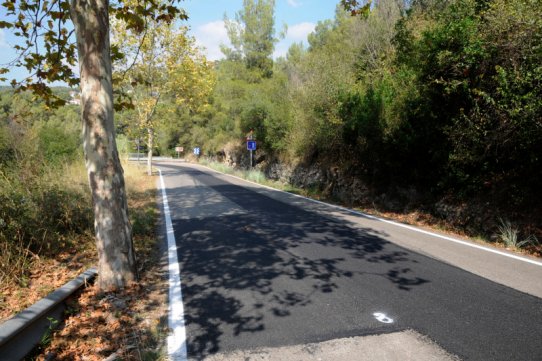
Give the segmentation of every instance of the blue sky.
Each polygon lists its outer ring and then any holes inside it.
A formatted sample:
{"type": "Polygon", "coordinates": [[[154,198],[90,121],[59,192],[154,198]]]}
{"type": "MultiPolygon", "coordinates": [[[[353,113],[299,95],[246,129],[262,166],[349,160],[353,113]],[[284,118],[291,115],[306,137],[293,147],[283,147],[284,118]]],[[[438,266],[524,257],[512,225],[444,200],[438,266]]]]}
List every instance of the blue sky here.
{"type": "MultiPolygon", "coordinates": [[[[242,8],[243,0],[185,0],[180,4],[188,13],[190,18],[187,23],[191,30],[191,34],[196,38],[198,44],[206,48],[206,55],[211,60],[219,59],[222,55],[219,49],[221,43],[228,44],[228,40],[223,23],[224,13],[231,19],[235,18],[235,13],[242,8]]],[[[285,54],[292,42],[306,41],[307,35],[312,32],[318,21],[334,18],[335,10],[339,0],[276,0],[275,21],[275,27],[278,33],[285,23],[288,27],[288,32],[285,38],[276,45],[274,56],[277,57],[285,54]]],[[[0,67],[14,59],[16,55],[12,47],[17,40],[8,30],[0,29],[0,67]]],[[[25,69],[13,69],[6,77],[10,79],[14,77],[20,79],[26,75],[25,69]]],[[[5,19],[5,14],[1,13],[0,19],[5,19]]]]}
{"type": "MultiPolygon", "coordinates": [[[[334,18],[335,10],[339,0],[276,0],[275,19],[275,27],[277,32],[282,30],[283,24],[288,25],[288,32],[286,37],[276,45],[275,57],[284,55],[289,47],[293,42],[306,41],[307,35],[312,32],[318,21],[334,18]]],[[[212,61],[222,57],[219,48],[220,43],[228,44],[226,32],[223,26],[223,20],[225,12],[231,20],[235,17],[235,13],[242,8],[243,0],[184,0],[183,5],[190,17],[188,23],[191,28],[191,32],[196,38],[199,44],[207,48],[207,55],[212,61]]]]}

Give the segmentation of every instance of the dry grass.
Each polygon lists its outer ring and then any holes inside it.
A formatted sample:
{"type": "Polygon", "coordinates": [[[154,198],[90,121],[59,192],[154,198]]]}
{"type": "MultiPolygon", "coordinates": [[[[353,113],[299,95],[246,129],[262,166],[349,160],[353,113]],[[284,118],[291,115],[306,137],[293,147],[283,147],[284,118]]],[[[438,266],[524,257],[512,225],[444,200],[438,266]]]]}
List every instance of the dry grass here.
{"type": "Polygon", "coordinates": [[[429,231],[435,231],[456,238],[465,238],[476,243],[483,245],[490,245],[497,248],[503,249],[525,255],[537,257],[542,257],[542,244],[538,243],[532,243],[519,247],[507,244],[503,242],[495,242],[484,237],[474,235],[455,225],[440,218],[434,216],[429,213],[417,210],[402,213],[396,212],[391,212],[377,211],[376,209],[368,207],[356,208],[356,209],[365,213],[376,216],[381,217],[425,229],[429,231]]]}

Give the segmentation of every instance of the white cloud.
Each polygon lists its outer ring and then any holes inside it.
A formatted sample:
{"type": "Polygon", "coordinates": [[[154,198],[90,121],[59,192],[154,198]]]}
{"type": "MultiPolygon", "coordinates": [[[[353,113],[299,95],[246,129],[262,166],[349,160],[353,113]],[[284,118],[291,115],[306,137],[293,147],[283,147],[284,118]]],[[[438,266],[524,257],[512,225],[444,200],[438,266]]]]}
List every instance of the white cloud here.
{"type": "MultiPolygon", "coordinates": [[[[223,20],[218,20],[198,26],[192,30],[192,33],[196,39],[197,45],[206,48],[205,54],[209,60],[216,60],[224,58],[224,56],[220,50],[220,45],[223,44],[227,46],[231,46],[223,20]]],[[[285,39],[281,40],[276,46],[273,56],[275,58],[286,55],[289,47],[292,43],[302,41],[306,43],[307,37],[315,28],[315,24],[308,22],[304,22],[289,26],[285,39]]]]}
{"type": "Polygon", "coordinates": [[[226,29],[222,20],[218,20],[198,26],[193,32],[198,45],[204,47],[206,50],[206,55],[209,60],[217,60],[224,57],[220,49],[220,45],[223,44],[229,46],[230,44],[226,29]]]}
{"type": "Polygon", "coordinates": [[[292,7],[296,8],[301,6],[303,4],[297,0],[287,0],[288,4],[292,7]]]}
{"type": "Polygon", "coordinates": [[[288,27],[288,31],[286,37],[294,41],[302,41],[307,39],[308,34],[312,33],[313,32],[315,28],[315,24],[313,23],[308,22],[304,22],[302,23],[296,24],[288,27]]]}
{"type": "Polygon", "coordinates": [[[315,28],[315,24],[308,22],[304,22],[288,26],[288,30],[285,38],[278,43],[275,48],[273,55],[274,58],[282,57],[286,56],[289,48],[293,43],[300,42],[307,44],[307,38],[309,34],[313,32],[315,28]]]}

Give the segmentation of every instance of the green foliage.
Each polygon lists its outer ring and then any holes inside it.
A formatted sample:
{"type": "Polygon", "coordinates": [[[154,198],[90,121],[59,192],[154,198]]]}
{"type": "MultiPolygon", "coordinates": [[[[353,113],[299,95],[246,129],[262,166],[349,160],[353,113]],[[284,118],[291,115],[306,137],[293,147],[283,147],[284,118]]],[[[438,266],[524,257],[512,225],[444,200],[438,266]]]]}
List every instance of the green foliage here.
{"type": "Polygon", "coordinates": [[[189,36],[187,27],[180,27],[173,23],[167,26],[154,20],[149,20],[146,26],[147,30],[142,34],[130,30],[129,25],[122,22],[114,22],[113,40],[124,53],[129,55],[130,65],[125,58],[115,64],[115,75],[120,86],[131,95],[133,107],[120,113],[118,131],[132,139],[137,140],[148,149],[152,149],[152,154],[174,154],[174,149],[180,141],[179,129],[174,127],[179,125],[179,116],[186,122],[185,114],[194,114],[204,108],[214,84],[214,77],[210,65],[195,44],[195,39],[189,36]]]}
{"type": "Polygon", "coordinates": [[[341,0],[341,4],[346,10],[350,11],[352,16],[365,15],[369,14],[371,3],[371,1],[367,1],[347,0],[341,0]]]}
{"type": "Polygon", "coordinates": [[[262,76],[267,78],[272,75],[273,65],[272,55],[274,46],[278,39],[275,37],[274,20],[274,14],[275,0],[243,0],[243,8],[236,14],[234,22],[225,17],[225,24],[233,49],[223,47],[223,51],[229,60],[236,61],[243,60],[247,69],[256,71],[262,76]]]}
{"type": "Polygon", "coordinates": [[[65,125],[59,122],[49,122],[42,125],[38,128],[39,149],[43,154],[45,160],[51,163],[58,162],[64,162],[73,160],[78,154],[80,147],[80,141],[77,133],[73,133],[66,129],[65,125]]]}
{"type": "Polygon", "coordinates": [[[483,41],[486,57],[482,59],[483,69],[476,75],[479,80],[470,90],[472,108],[456,119],[450,135],[454,143],[454,151],[452,155],[452,170],[461,175],[472,173],[466,185],[478,192],[482,184],[501,199],[507,199],[512,205],[535,206],[533,195],[539,192],[538,180],[542,177],[540,156],[542,149],[542,130],[540,126],[542,117],[541,87],[542,73],[540,65],[542,41],[540,35],[542,24],[540,17],[540,3],[535,1],[520,1],[515,4],[501,1],[492,2],[483,15],[478,36],[483,41]]]}
{"type": "Polygon", "coordinates": [[[362,168],[374,171],[379,168],[383,168],[381,164],[383,153],[383,137],[384,127],[381,123],[381,116],[383,105],[382,95],[379,89],[370,88],[364,93],[354,93],[346,94],[341,98],[340,117],[344,122],[342,139],[346,147],[359,157],[365,160],[362,168]]]}
{"type": "Polygon", "coordinates": [[[264,174],[260,171],[259,171],[252,170],[247,172],[244,178],[250,181],[261,184],[265,184],[266,179],[267,179],[264,174]]]}
{"type": "Polygon", "coordinates": [[[133,152],[132,151],[129,138],[125,135],[121,134],[116,137],[117,148],[120,156],[123,157],[121,156],[127,157],[129,153],[133,152]]]}
{"type": "Polygon", "coordinates": [[[346,172],[361,178],[376,191],[386,193],[398,188],[413,188],[432,199],[445,197],[460,202],[472,198],[497,210],[524,209],[539,209],[542,143],[542,66],[542,21],[540,0],[522,0],[515,2],[496,0],[413,1],[407,8],[395,0],[382,0],[377,2],[345,1],[337,8],[334,19],[320,22],[308,39],[309,47],[294,43],[285,57],[275,61],[271,73],[262,72],[261,66],[247,66],[246,41],[255,44],[266,37],[259,33],[259,39],[244,37],[243,30],[272,16],[268,10],[260,12],[249,10],[261,3],[247,0],[238,16],[239,22],[230,22],[228,29],[233,48],[224,49],[228,59],[215,63],[216,85],[205,107],[191,112],[176,110],[169,125],[162,126],[157,133],[163,152],[177,145],[190,149],[200,145],[206,154],[219,153],[229,145],[241,146],[250,128],[254,129],[259,151],[287,161],[301,160],[336,164],[346,172]]]}
{"type": "MultiPolygon", "coordinates": [[[[30,93],[15,93],[6,89],[0,93],[0,101],[2,105],[0,109],[0,120],[5,124],[0,129],[0,150],[4,150],[0,156],[0,161],[14,160],[17,150],[27,152],[40,152],[46,161],[52,163],[68,162],[74,160],[80,153],[80,133],[79,112],[77,106],[69,105],[53,110],[47,108],[44,101],[36,100],[30,93]],[[26,144],[27,149],[17,149],[17,134],[22,135],[27,132],[26,138],[32,137],[33,141],[26,144]]],[[[67,96],[66,89],[55,89],[55,93],[60,97],[67,96]]]]}
{"type": "MultiPolygon", "coordinates": [[[[412,15],[401,24],[397,39],[399,50],[398,61],[416,72],[419,104],[423,104],[424,111],[416,114],[414,120],[424,120],[425,128],[433,130],[427,139],[442,139],[442,144],[431,149],[437,161],[430,168],[440,170],[440,184],[447,188],[454,188],[464,195],[486,193],[499,203],[511,206],[532,206],[539,187],[534,184],[542,177],[539,155],[542,148],[540,122],[541,116],[540,57],[541,37],[540,7],[532,1],[522,1],[512,4],[506,1],[491,1],[481,8],[477,1],[459,0],[441,10],[431,24],[420,31],[414,28],[420,17],[412,15]]],[[[413,12],[423,12],[415,7],[413,12]]]]}
{"type": "MultiPolygon", "coordinates": [[[[295,64],[289,69],[290,85],[293,101],[294,127],[290,137],[294,154],[310,157],[314,154],[326,154],[333,156],[339,148],[344,148],[342,143],[346,142],[354,153],[360,153],[356,148],[358,143],[364,143],[367,139],[376,144],[382,141],[378,139],[373,139],[371,134],[365,134],[369,127],[380,127],[381,121],[384,128],[379,132],[384,134],[385,122],[393,123],[391,110],[382,109],[381,99],[375,99],[389,91],[384,79],[391,71],[385,67],[389,62],[392,52],[391,40],[395,23],[401,13],[395,2],[381,1],[367,18],[360,19],[351,17],[338,7],[335,20],[320,22],[309,38],[310,47],[308,52],[299,59],[299,55],[295,57],[295,64]],[[380,116],[390,114],[390,120],[381,120],[380,116]]],[[[365,144],[361,154],[369,150],[365,144]]]]}
{"type": "Polygon", "coordinates": [[[49,255],[71,246],[73,235],[79,235],[89,239],[92,231],[92,216],[87,182],[84,175],[78,127],[79,115],[69,106],[62,107],[54,111],[47,111],[24,97],[24,93],[20,93],[13,99],[10,92],[1,92],[0,96],[11,98],[13,102],[3,107],[0,116],[0,151],[2,152],[0,174],[0,264],[0,282],[18,281],[24,286],[29,264],[33,261],[36,254],[40,257],[49,255]],[[43,111],[33,113],[32,107],[43,111]],[[21,112],[23,108],[31,111],[21,112]]]}
{"type": "MultiPolygon", "coordinates": [[[[253,128],[259,149],[270,152],[281,152],[287,147],[288,134],[292,124],[288,96],[288,77],[275,66],[271,58],[276,40],[274,26],[274,1],[248,0],[243,3],[243,7],[236,15],[236,21],[226,21],[232,49],[223,49],[228,59],[214,63],[213,76],[216,80],[216,86],[211,82],[213,89],[202,106],[190,108],[181,106],[168,97],[162,98],[162,107],[156,110],[155,116],[161,120],[156,127],[156,140],[161,154],[175,155],[174,148],[179,145],[185,148],[185,154],[195,146],[200,146],[205,154],[221,153],[226,145],[244,142],[246,134],[253,128]]],[[[134,117],[132,112],[128,111],[120,115],[122,122],[118,130],[134,140],[135,134],[129,134],[131,126],[127,126],[134,117]]]]}
{"type": "Polygon", "coordinates": [[[71,246],[70,242],[72,235],[77,234],[90,237],[92,230],[92,214],[89,206],[90,202],[86,193],[86,183],[80,183],[70,184],[74,179],[65,179],[60,176],[44,175],[48,171],[33,159],[32,163],[16,169],[10,169],[11,173],[2,171],[0,182],[0,242],[2,246],[2,253],[0,258],[3,265],[0,279],[4,281],[12,279],[24,279],[24,275],[27,270],[26,265],[32,259],[31,255],[36,254],[42,256],[46,256],[71,246]]]}
{"type": "Polygon", "coordinates": [[[43,348],[47,347],[50,343],[52,340],[53,332],[58,326],[60,322],[60,321],[56,319],[53,317],[47,317],[47,321],[50,323],[42,336],[40,340],[39,346],[43,348]]]}
{"type": "Polygon", "coordinates": [[[0,123],[0,165],[3,166],[9,161],[12,160],[13,156],[13,151],[10,146],[9,131],[6,126],[0,123]]]}

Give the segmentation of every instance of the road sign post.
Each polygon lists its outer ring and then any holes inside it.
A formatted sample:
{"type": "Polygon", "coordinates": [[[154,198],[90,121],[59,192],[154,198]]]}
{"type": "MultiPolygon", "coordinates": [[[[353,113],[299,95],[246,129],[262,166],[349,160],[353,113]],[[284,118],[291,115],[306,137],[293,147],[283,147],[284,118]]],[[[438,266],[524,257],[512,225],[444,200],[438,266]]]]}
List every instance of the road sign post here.
{"type": "Polygon", "coordinates": [[[247,140],[247,150],[249,150],[250,154],[250,166],[252,169],[253,165],[253,151],[255,151],[257,147],[256,142],[255,140],[247,140]]]}
{"type": "Polygon", "coordinates": [[[180,158],[180,153],[184,151],[184,148],[182,147],[175,147],[175,151],[177,152],[177,157],[180,158]]]}

